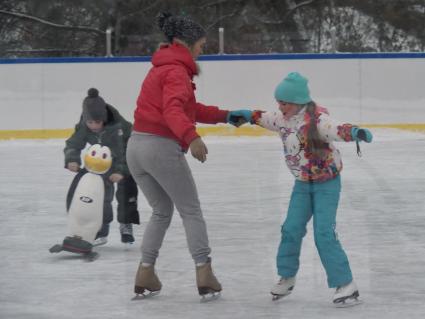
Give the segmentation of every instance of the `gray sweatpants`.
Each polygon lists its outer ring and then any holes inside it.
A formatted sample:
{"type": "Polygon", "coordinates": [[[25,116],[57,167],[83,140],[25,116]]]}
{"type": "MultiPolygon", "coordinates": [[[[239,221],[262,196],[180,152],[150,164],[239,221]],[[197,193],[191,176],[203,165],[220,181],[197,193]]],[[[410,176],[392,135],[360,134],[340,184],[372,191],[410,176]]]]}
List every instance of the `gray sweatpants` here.
{"type": "Polygon", "coordinates": [[[189,250],[196,264],[206,262],[210,251],[206,226],[202,213],[195,183],[183,151],[178,143],[170,139],[154,135],[133,132],[128,142],[127,151],[127,161],[130,172],[144,194],[153,211],[144,233],[142,243],[142,262],[153,264],[158,256],[166,231],[170,224],[172,217],[174,205],[182,218],[189,250]]]}

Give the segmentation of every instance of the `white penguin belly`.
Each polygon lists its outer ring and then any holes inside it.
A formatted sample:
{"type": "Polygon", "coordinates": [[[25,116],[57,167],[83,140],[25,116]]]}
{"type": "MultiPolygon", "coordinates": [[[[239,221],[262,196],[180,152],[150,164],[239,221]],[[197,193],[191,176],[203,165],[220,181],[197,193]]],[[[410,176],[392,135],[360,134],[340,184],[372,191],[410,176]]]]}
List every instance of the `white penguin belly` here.
{"type": "Polygon", "coordinates": [[[101,176],[91,173],[86,173],[80,180],[75,190],[68,213],[68,233],[70,237],[77,236],[88,242],[93,243],[94,240],[97,233],[101,227],[103,219],[103,209],[105,186],[101,176]]]}

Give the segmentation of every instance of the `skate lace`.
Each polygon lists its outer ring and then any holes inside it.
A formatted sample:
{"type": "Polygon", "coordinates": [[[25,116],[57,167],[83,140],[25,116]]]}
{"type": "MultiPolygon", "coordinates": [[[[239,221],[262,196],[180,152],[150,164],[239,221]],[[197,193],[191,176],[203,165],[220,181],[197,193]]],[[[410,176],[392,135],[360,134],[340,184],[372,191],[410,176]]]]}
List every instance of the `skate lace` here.
{"type": "Polygon", "coordinates": [[[123,234],[132,235],[132,224],[120,224],[120,230],[121,234],[123,234]]]}
{"type": "Polygon", "coordinates": [[[342,291],[347,287],[349,286],[347,285],[343,286],[340,286],[336,288],[336,293],[338,293],[342,291]]]}

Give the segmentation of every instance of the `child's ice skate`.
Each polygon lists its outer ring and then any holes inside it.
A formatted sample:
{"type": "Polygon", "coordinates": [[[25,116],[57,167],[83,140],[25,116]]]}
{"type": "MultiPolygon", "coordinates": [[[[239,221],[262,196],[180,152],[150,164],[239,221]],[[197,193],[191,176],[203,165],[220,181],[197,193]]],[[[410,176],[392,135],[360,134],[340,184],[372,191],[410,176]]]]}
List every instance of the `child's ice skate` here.
{"type": "Polygon", "coordinates": [[[208,258],[207,262],[204,264],[196,267],[196,280],[199,294],[201,297],[201,302],[205,302],[217,299],[220,295],[222,288],[221,284],[219,283],[212,270],[211,263],[211,258],[208,258]]]}
{"type": "Polygon", "coordinates": [[[295,277],[291,277],[287,278],[281,277],[281,279],[272,287],[271,291],[272,297],[273,295],[272,300],[275,301],[280,299],[291,294],[292,291],[294,287],[296,281],[295,277]]]}
{"type": "Polygon", "coordinates": [[[107,237],[99,237],[94,240],[93,245],[94,247],[104,245],[108,242],[107,237]]]}
{"type": "Polygon", "coordinates": [[[358,289],[354,281],[353,281],[348,284],[343,286],[338,287],[334,295],[333,302],[336,307],[347,307],[357,305],[361,303],[362,303],[362,301],[358,299],[359,295],[358,289]]]}
{"type": "Polygon", "coordinates": [[[133,228],[131,223],[126,224],[122,223],[121,222],[119,227],[120,231],[121,237],[121,242],[125,244],[130,245],[134,243],[135,241],[133,234],[133,228]]]}
{"type": "Polygon", "coordinates": [[[93,246],[99,246],[104,245],[108,242],[109,228],[110,228],[109,224],[102,224],[102,225],[100,229],[97,233],[95,239],[93,243],[93,246]]]}
{"type": "Polygon", "coordinates": [[[136,276],[135,281],[134,291],[136,295],[132,300],[142,299],[156,295],[161,291],[162,285],[154,270],[154,265],[144,266],[140,263],[136,276]]]}

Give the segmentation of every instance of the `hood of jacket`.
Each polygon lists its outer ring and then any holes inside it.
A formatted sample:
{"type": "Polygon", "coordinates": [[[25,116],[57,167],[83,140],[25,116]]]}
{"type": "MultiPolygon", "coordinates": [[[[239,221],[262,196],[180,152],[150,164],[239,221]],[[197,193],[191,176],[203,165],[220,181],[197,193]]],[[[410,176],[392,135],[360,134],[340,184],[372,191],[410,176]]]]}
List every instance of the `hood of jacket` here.
{"type": "Polygon", "coordinates": [[[157,67],[168,65],[179,65],[185,67],[191,79],[193,76],[198,74],[197,66],[191,54],[189,49],[183,45],[178,43],[174,43],[172,44],[164,44],[156,51],[152,57],[152,64],[157,67]]]}

